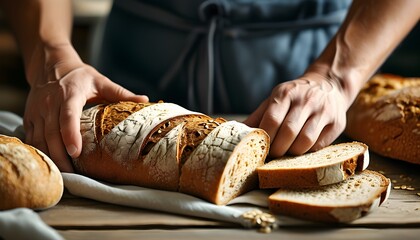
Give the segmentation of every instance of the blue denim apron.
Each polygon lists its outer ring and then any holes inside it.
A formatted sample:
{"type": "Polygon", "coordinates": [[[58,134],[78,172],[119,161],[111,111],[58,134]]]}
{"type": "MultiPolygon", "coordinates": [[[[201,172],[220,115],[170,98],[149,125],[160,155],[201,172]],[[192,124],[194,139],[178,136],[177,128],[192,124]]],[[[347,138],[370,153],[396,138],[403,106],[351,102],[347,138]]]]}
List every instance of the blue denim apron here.
{"type": "Polygon", "coordinates": [[[115,0],[111,11],[106,23],[97,67],[107,77],[138,94],[147,94],[151,101],[163,100],[176,103],[190,109],[210,114],[217,113],[248,114],[255,110],[262,101],[269,96],[273,87],[282,82],[294,79],[301,75],[312,61],[318,56],[335,33],[345,16],[351,1],[347,0],[223,0],[185,0],[181,1],[161,0],[115,0]]]}

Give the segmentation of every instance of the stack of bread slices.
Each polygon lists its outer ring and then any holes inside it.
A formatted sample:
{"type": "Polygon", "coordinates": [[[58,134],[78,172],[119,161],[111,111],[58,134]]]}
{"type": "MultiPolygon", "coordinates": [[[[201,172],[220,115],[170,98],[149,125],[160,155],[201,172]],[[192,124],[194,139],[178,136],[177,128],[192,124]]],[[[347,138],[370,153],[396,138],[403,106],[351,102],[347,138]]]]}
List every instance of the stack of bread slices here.
{"type": "Polygon", "coordinates": [[[276,192],[269,196],[269,207],[272,213],[290,216],[312,221],[333,222],[351,222],[365,215],[373,209],[381,205],[389,195],[391,185],[390,180],[378,172],[366,169],[369,164],[369,155],[368,146],[360,142],[345,142],[325,147],[320,150],[299,156],[287,156],[273,160],[258,168],[259,182],[260,188],[279,188],[276,192]]]}
{"type": "Polygon", "coordinates": [[[270,208],[272,212],[313,220],[346,222],[358,218],[371,208],[384,201],[389,184],[389,180],[380,174],[366,169],[369,162],[368,147],[364,144],[356,142],[333,145],[319,151],[296,157],[286,157],[266,163],[270,142],[269,137],[264,130],[250,127],[236,121],[227,121],[221,118],[212,118],[204,114],[190,111],[176,104],[160,102],[152,103],[119,102],[110,104],[97,105],[83,111],[81,122],[81,130],[83,141],[83,148],[80,157],[73,160],[74,168],[79,173],[97,179],[119,184],[128,184],[189,194],[219,205],[224,205],[234,198],[248,191],[259,188],[280,189],[269,198],[270,208]]]}

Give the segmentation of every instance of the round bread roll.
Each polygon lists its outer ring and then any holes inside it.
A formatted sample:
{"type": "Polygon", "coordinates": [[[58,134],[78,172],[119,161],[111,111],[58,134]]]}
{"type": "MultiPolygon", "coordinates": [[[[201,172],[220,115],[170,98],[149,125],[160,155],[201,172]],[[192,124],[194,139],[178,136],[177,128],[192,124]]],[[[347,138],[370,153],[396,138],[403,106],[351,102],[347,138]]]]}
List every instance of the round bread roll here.
{"type": "Polygon", "coordinates": [[[59,170],[49,157],[37,149],[22,142],[17,138],[4,135],[0,135],[0,210],[4,210],[22,207],[34,209],[44,209],[54,206],[60,200],[63,193],[63,181],[59,170]]]}
{"type": "Polygon", "coordinates": [[[345,134],[354,139],[365,143],[369,146],[370,150],[386,157],[406,161],[411,163],[420,164],[420,78],[405,78],[398,76],[386,74],[375,75],[365,86],[361,91],[350,108],[347,113],[347,125],[345,134]]]}

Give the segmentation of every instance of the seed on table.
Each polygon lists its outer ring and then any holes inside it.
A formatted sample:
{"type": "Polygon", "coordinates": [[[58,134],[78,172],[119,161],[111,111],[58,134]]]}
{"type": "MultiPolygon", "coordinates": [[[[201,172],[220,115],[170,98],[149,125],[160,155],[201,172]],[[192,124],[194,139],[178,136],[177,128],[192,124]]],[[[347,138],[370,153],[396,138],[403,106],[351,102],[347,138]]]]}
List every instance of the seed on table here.
{"type": "Polygon", "coordinates": [[[261,227],[263,228],[259,228],[259,232],[264,233],[269,233],[273,230],[269,227],[261,227]]]}

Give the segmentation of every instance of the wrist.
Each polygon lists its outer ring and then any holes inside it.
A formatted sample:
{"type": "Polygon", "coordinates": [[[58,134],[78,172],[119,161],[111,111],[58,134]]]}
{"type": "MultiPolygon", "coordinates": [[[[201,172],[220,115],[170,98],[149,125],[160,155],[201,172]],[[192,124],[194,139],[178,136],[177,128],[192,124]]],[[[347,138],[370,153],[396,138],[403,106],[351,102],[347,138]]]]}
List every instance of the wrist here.
{"type": "Polygon", "coordinates": [[[338,32],[336,36],[332,39],[324,51],[314,63],[309,67],[305,73],[305,75],[312,75],[317,74],[323,76],[323,78],[335,83],[342,93],[349,107],[367,80],[373,75],[376,68],[367,62],[369,58],[365,57],[366,53],[354,52],[356,51],[343,37],[342,32],[338,32]]]}
{"type": "Polygon", "coordinates": [[[70,42],[64,42],[52,44],[44,42],[38,42],[34,47],[32,52],[26,56],[24,60],[26,77],[30,86],[33,86],[39,84],[44,84],[49,81],[57,80],[64,76],[69,71],[73,68],[79,66],[83,63],[79,56],[73,47],[70,42]],[[52,77],[45,77],[47,76],[54,76],[52,77]]]}
{"type": "Polygon", "coordinates": [[[370,76],[368,76],[362,72],[355,68],[345,67],[338,68],[333,65],[326,62],[321,61],[317,61],[308,68],[303,77],[307,79],[320,79],[328,82],[335,87],[337,87],[342,94],[347,104],[346,108],[350,107],[350,106],[363,86],[370,76]]]}

